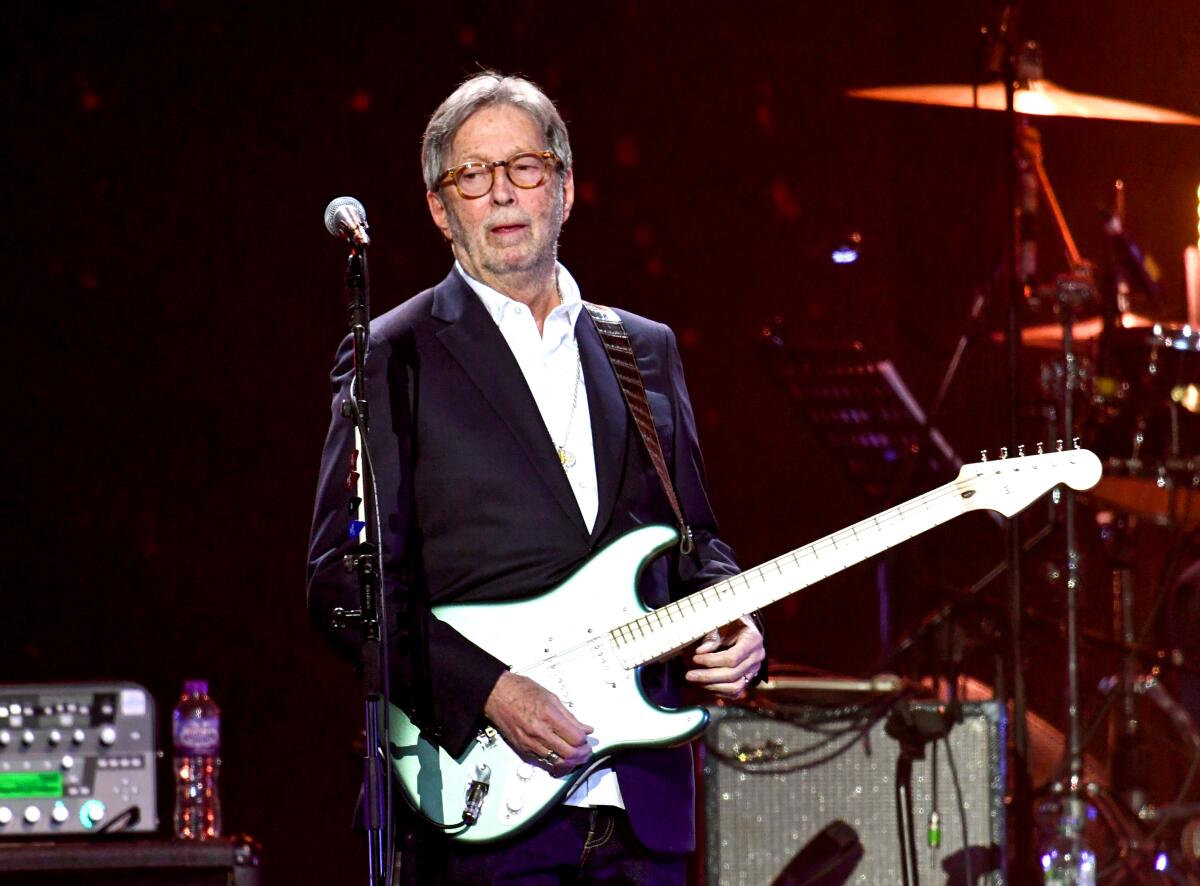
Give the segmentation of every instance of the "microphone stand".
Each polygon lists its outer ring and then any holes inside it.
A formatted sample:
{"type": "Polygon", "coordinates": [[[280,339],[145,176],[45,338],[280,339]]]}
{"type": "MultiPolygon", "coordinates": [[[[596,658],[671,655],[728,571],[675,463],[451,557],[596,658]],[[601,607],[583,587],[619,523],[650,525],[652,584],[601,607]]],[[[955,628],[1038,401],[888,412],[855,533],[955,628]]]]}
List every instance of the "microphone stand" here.
{"type": "MultiPolygon", "coordinates": [[[[1019,144],[1020,117],[1015,110],[1015,92],[1020,50],[1017,34],[1020,0],[1010,0],[1002,9],[993,55],[1005,86],[1005,178],[1007,201],[1002,279],[1006,302],[1005,344],[1006,348],[1008,441],[1010,451],[1018,451],[1020,438],[1019,381],[1021,337],[1021,311],[1026,281],[1022,279],[1023,259],[1021,247],[1029,222],[1029,188],[1023,183],[1019,144]]],[[[1012,822],[1012,845],[1010,873],[1017,882],[1033,880],[1033,839],[1032,791],[1028,733],[1026,720],[1027,704],[1023,671],[1021,562],[1022,544],[1019,519],[1015,516],[1008,520],[1007,538],[1010,664],[1011,670],[1013,789],[1009,812],[1012,822]]]]}
{"type": "MultiPolygon", "coordinates": [[[[916,707],[907,700],[902,700],[894,705],[886,719],[885,733],[898,742],[900,749],[896,763],[894,786],[902,878],[902,886],[919,886],[920,880],[912,794],[912,778],[913,760],[925,760],[925,747],[947,737],[953,725],[961,720],[961,707],[955,702],[932,709],[916,707]]],[[[964,853],[969,853],[970,846],[963,846],[964,853]]],[[[932,806],[936,806],[936,796],[934,796],[932,806]]]]}
{"type": "Polygon", "coordinates": [[[361,662],[363,678],[366,750],[363,765],[364,822],[367,833],[369,861],[369,884],[379,886],[390,879],[388,828],[392,801],[384,764],[388,751],[386,710],[386,645],[381,636],[380,586],[382,579],[381,549],[373,467],[368,448],[369,414],[365,365],[369,336],[369,290],[366,246],[352,241],[345,280],[350,332],[353,341],[354,371],[350,397],[341,404],[342,415],[355,423],[357,447],[351,454],[349,482],[356,484],[350,498],[350,533],[360,539],[353,553],[346,555],[345,567],[357,576],[360,594],[358,610],[334,609],[334,626],[357,625],[360,631],[361,662]]]}

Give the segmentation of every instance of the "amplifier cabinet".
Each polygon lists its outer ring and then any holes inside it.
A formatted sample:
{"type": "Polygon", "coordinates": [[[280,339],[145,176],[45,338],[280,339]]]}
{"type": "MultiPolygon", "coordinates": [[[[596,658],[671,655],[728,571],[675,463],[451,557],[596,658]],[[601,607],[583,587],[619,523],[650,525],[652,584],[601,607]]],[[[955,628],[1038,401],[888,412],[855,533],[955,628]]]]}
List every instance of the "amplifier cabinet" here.
{"type": "Polygon", "coordinates": [[[102,841],[64,841],[53,843],[0,844],[0,882],[8,886],[202,886],[256,886],[260,885],[258,847],[250,837],[236,837],[207,842],[151,840],[131,840],[117,837],[102,841]]]}
{"type": "MultiPolygon", "coordinates": [[[[893,886],[902,882],[895,789],[899,743],[885,733],[886,711],[860,706],[839,709],[835,719],[828,708],[800,704],[768,715],[737,707],[715,708],[705,741],[704,786],[707,886],[769,886],[777,881],[800,851],[831,822],[841,819],[856,831],[864,851],[849,875],[822,880],[821,884],[877,884],[893,886]]],[[[1001,705],[995,701],[963,704],[964,719],[951,730],[949,740],[963,795],[973,882],[1003,885],[1005,724],[1001,705]]],[[[912,791],[921,884],[966,884],[960,811],[944,743],[937,743],[937,804],[942,831],[940,848],[930,848],[926,828],[933,809],[932,746],[925,748],[925,759],[913,762],[912,791]]],[[[931,703],[912,703],[916,707],[936,707],[931,703]]]]}

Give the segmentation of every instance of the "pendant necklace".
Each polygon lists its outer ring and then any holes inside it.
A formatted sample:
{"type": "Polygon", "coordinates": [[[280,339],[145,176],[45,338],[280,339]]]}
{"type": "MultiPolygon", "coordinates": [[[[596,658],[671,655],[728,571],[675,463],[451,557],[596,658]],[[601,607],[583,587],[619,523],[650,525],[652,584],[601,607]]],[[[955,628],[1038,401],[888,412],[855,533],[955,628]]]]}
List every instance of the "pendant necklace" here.
{"type": "Polygon", "coordinates": [[[555,448],[560,462],[565,472],[573,467],[577,460],[574,454],[566,448],[574,416],[577,408],[578,394],[581,378],[581,358],[577,350],[576,370],[574,382],[572,402],[567,424],[562,439],[562,444],[556,444],[555,448]]]}

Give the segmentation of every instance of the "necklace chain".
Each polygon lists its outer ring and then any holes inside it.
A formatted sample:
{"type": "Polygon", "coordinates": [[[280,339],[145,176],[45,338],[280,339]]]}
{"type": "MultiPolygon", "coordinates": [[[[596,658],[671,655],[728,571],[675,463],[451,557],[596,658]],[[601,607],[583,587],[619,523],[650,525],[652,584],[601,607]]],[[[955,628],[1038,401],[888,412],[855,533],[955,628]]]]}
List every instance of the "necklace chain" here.
{"type": "MultiPolygon", "coordinates": [[[[562,438],[562,442],[554,444],[561,465],[565,471],[570,470],[577,462],[576,457],[567,447],[574,416],[577,410],[578,396],[582,378],[582,363],[577,341],[575,345],[576,357],[576,369],[573,387],[572,401],[567,423],[562,438]]],[[[556,290],[560,305],[564,303],[556,274],[555,280],[556,290]]]]}

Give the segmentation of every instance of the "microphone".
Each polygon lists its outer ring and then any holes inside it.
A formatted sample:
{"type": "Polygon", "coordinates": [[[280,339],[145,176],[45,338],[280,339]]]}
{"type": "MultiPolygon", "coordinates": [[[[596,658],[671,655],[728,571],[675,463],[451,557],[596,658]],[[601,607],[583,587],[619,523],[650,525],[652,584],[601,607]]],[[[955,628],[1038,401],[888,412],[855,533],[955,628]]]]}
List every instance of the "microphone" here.
{"type": "Polygon", "coordinates": [[[365,209],[360,201],[350,196],[341,196],[328,203],[324,216],[324,225],[331,235],[349,241],[357,247],[367,247],[370,243],[365,209]]]}

